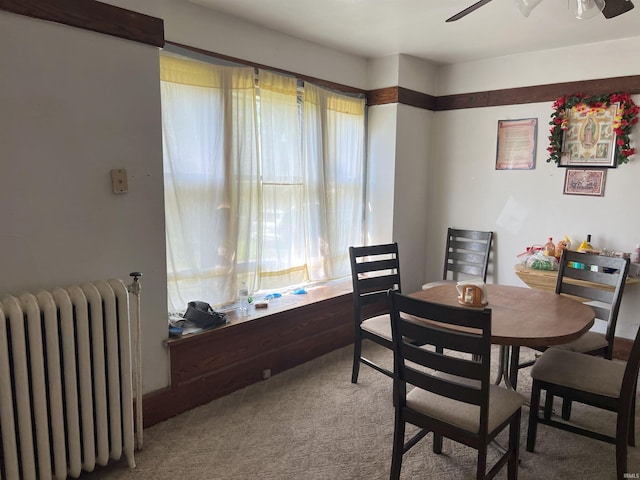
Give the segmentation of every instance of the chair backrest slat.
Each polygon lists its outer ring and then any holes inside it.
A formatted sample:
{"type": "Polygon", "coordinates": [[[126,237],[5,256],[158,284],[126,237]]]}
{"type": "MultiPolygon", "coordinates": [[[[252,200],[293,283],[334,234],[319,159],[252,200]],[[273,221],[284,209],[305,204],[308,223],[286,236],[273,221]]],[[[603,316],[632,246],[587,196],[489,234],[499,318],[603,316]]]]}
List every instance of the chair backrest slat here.
{"type": "Polygon", "coordinates": [[[405,359],[416,364],[426,366],[432,370],[458,376],[465,376],[470,379],[481,380],[482,368],[482,364],[467,357],[460,357],[460,358],[444,355],[435,351],[412,345],[407,344],[402,347],[402,352],[405,359]]]}
{"type": "Polygon", "coordinates": [[[462,273],[473,276],[482,277],[483,273],[483,267],[478,265],[467,264],[461,263],[450,263],[446,271],[453,273],[462,273]]]}
{"type": "Polygon", "coordinates": [[[395,270],[397,267],[397,260],[393,258],[386,259],[365,261],[355,264],[354,271],[359,274],[363,274],[371,272],[383,271],[388,270],[395,270]]]}
{"type": "MultiPolygon", "coordinates": [[[[460,329],[454,330],[447,328],[441,324],[419,323],[415,323],[411,321],[405,321],[402,326],[402,334],[410,338],[423,338],[426,345],[432,345],[477,355],[481,355],[483,346],[480,342],[468,341],[475,339],[482,332],[477,330],[473,332],[466,333],[460,329]]],[[[452,324],[458,327],[463,327],[465,326],[452,324]]]]}
{"type": "Polygon", "coordinates": [[[404,371],[404,377],[406,382],[418,388],[429,391],[435,394],[443,396],[472,405],[481,406],[483,399],[483,394],[480,381],[467,383],[458,383],[448,378],[441,377],[420,371],[408,366],[404,371]]]}
{"type": "Polygon", "coordinates": [[[577,280],[581,280],[614,287],[618,284],[618,273],[606,273],[585,269],[567,268],[565,272],[565,278],[574,278],[577,280]]]}
{"type": "MultiPolygon", "coordinates": [[[[598,301],[610,305],[615,301],[615,297],[614,293],[589,286],[573,284],[565,281],[562,286],[560,293],[573,296],[579,297],[593,301],[598,301]]],[[[601,319],[605,320],[608,318],[603,318],[601,319]]]]}
{"type": "Polygon", "coordinates": [[[358,283],[358,287],[360,295],[365,295],[374,292],[384,292],[387,290],[396,288],[400,280],[399,275],[395,274],[390,274],[388,275],[384,275],[373,277],[359,277],[358,283]]]}

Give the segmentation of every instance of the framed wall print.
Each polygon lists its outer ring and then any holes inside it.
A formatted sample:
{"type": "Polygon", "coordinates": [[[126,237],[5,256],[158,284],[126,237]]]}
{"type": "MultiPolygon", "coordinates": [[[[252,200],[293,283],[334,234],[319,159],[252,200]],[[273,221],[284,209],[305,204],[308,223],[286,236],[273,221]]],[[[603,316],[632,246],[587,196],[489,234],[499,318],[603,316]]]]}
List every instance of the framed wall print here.
{"type": "Polygon", "coordinates": [[[530,170],[535,168],[536,151],[537,141],[537,118],[527,118],[529,119],[507,120],[498,120],[496,170],[530,170]]]}
{"type": "Polygon", "coordinates": [[[596,108],[587,108],[575,106],[567,110],[567,127],[564,133],[559,165],[566,167],[574,166],[591,167],[607,167],[612,168],[616,167],[616,135],[614,131],[614,124],[619,104],[611,104],[606,107],[596,108]]]}
{"type": "Polygon", "coordinates": [[[604,196],[604,190],[606,175],[606,169],[583,169],[567,168],[565,173],[564,194],[571,195],[596,196],[604,196]]]}

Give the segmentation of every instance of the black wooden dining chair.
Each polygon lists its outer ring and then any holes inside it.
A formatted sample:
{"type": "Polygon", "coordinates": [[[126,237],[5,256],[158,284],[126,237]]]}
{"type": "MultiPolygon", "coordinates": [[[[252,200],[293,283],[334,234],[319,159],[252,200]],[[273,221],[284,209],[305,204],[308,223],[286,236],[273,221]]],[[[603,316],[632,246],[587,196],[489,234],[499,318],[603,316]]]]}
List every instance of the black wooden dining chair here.
{"type": "Polygon", "coordinates": [[[545,351],[536,361],[531,371],[532,388],[526,450],[533,453],[535,447],[538,423],[616,445],[616,478],[623,479],[627,473],[627,445],[635,446],[635,403],[638,374],[640,363],[640,329],[634,341],[629,357],[626,363],[567,350],[551,348],[545,351]],[[552,418],[554,397],[561,397],[564,401],[578,402],[616,413],[615,435],[596,431],[559,419],[552,418]],[[541,417],[539,410],[541,393],[544,389],[545,393],[544,411],[541,417]]]}
{"type": "MultiPolygon", "coordinates": [[[[571,296],[590,305],[595,312],[595,318],[607,323],[605,333],[590,330],[574,341],[552,347],[603,357],[610,360],[613,355],[613,345],[619,311],[625,284],[629,269],[629,259],[604,256],[596,254],[590,254],[564,250],[560,260],[555,293],[571,296]],[[575,268],[576,263],[587,268],[575,268]],[[592,271],[589,267],[595,267],[592,271]]],[[[530,366],[537,360],[532,360],[527,362],[518,363],[518,368],[512,370],[512,384],[516,385],[518,369],[530,366]]],[[[566,402],[563,406],[563,418],[567,421],[570,417],[570,402],[566,402]]],[[[514,347],[511,354],[517,357],[512,359],[512,367],[518,361],[519,349],[514,347]]],[[[544,351],[549,347],[536,347],[537,351],[544,351]]]]}
{"type": "Polygon", "coordinates": [[[476,479],[492,478],[506,465],[509,480],[517,479],[521,409],[525,399],[517,392],[494,385],[490,380],[491,324],[491,309],[471,309],[428,302],[390,291],[394,358],[394,397],[395,419],[392,460],[390,479],[400,478],[403,455],[429,433],[433,432],[433,453],[442,453],[443,436],[477,450],[476,479]],[[509,442],[506,450],[487,472],[487,451],[490,442],[509,426],[509,442]],[[406,423],[420,427],[418,433],[405,442],[406,423]]]}
{"type": "Polygon", "coordinates": [[[486,282],[493,238],[493,231],[485,231],[456,229],[449,227],[447,233],[442,281],[425,283],[422,287],[424,289],[447,282],[455,282],[463,278],[477,277],[486,282]]]}
{"type": "Polygon", "coordinates": [[[357,383],[360,364],[362,363],[392,378],[393,372],[362,356],[362,344],[364,340],[370,340],[389,349],[391,354],[392,346],[391,326],[387,290],[394,290],[401,291],[401,284],[398,246],[396,242],[387,244],[357,247],[353,246],[349,248],[353,289],[354,317],[355,324],[354,349],[351,383],[357,383]]]}

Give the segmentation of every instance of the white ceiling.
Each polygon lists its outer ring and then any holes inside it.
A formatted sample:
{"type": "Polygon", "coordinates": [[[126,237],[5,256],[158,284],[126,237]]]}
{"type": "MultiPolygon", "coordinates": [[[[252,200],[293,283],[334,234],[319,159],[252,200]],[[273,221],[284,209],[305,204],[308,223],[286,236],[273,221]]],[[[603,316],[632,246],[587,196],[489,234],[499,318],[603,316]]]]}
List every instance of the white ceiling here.
{"type": "MultiPolygon", "coordinates": [[[[405,54],[439,63],[457,63],[485,58],[640,36],[640,0],[635,0],[636,8],[614,19],[606,19],[600,14],[589,20],[575,20],[568,8],[568,0],[545,0],[534,9],[528,18],[521,15],[513,0],[495,0],[458,21],[445,23],[446,19],[472,4],[477,0],[179,0],[197,4],[306,40],[356,55],[373,58],[399,54],[405,54]]],[[[588,61],[606,62],[606,59],[584,59],[588,61]]]]}

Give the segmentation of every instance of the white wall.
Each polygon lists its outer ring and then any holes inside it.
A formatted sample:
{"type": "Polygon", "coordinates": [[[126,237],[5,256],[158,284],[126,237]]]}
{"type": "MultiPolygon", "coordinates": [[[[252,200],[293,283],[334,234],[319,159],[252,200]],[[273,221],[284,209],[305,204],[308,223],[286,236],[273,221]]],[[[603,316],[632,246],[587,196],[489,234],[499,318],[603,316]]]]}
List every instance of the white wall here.
{"type": "Polygon", "coordinates": [[[393,55],[370,60],[368,63],[369,89],[377,89],[397,86],[399,83],[400,57],[399,55],[393,55]]]}
{"type": "Polygon", "coordinates": [[[432,63],[407,55],[399,55],[398,77],[399,81],[397,84],[405,88],[416,91],[432,95],[437,91],[439,68],[432,63]]]}
{"type": "Polygon", "coordinates": [[[396,138],[396,156],[394,194],[393,237],[399,244],[402,275],[403,291],[408,293],[419,290],[425,281],[424,268],[429,254],[425,246],[426,235],[430,228],[430,221],[426,207],[429,201],[427,189],[430,172],[429,156],[432,145],[432,135],[425,132],[431,132],[434,113],[427,110],[399,104],[396,138]]]}
{"type": "MultiPolygon", "coordinates": [[[[493,281],[501,284],[524,285],[512,270],[518,255],[528,245],[544,243],[550,235],[555,241],[567,234],[578,242],[591,233],[594,246],[630,252],[640,240],[640,226],[634,215],[635,205],[640,204],[640,190],[637,186],[640,175],[640,155],[636,155],[630,163],[607,171],[604,197],[583,197],[563,195],[564,170],[546,162],[552,102],[437,112],[433,124],[433,149],[430,156],[429,195],[429,228],[426,242],[432,255],[427,259],[427,278],[439,278],[442,263],[444,230],[450,226],[496,231],[493,281]],[[499,119],[538,118],[537,164],[533,171],[495,171],[497,123],[499,119]]],[[[601,58],[620,58],[620,52],[627,52],[623,62],[611,61],[611,67],[604,71],[592,62],[579,62],[571,59],[579,58],[584,48],[557,50],[451,66],[441,68],[439,95],[621,75],[636,75],[640,73],[640,58],[630,54],[629,45],[640,46],[640,39],[628,39],[592,47],[601,58]]],[[[640,286],[629,286],[625,291],[616,335],[633,339],[640,322],[640,286]]],[[[640,148],[640,129],[636,125],[632,134],[632,144],[640,148]]],[[[640,103],[640,96],[633,96],[636,103],[640,103]]]]}
{"type": "Polygon", "coordinates": [[[372,245],[386,243],[394,241],[393,221],[395,208],[394,198],[396,162],[396,137],[398,104],[388,104],[368,108],[368,148],[366,216],[367,214],[367,233],[366,244],[372,245]]]}
{"type": "MultiPolygon", "coordinates": [[[[424,269],[426,262],[425,236],[427,231],[428,220],[424,207],[427,203],[427,183],[433,112],[401,104],[387,104],[368,108],[369,161],[368,168],[367,204],[368,218],[367,231],[369,235],[367,241],[371,244],[395,241],[399,244],[403,289],[407,292],[418,290],[424,282],[424,269]]],[[[414,57],[400,55],[371,60],[369,69],[370,83],[374,89],[399,85],[406,88],[427,93],[435,88],[435,67],[414,57]]]]}
{"type": "Polygon", "coordinates": [[[634,75],[639,74],[640,58],[637,54],[640,44],[640,36],[621,40],[566,48],[549,50],[520,55],[515,55],[445,66],[439,68],[437,96],[445,95],[537,85],[634,75]],[[596,59],[596,61],[585,61],[585,59],[596,59]]]}
{"type": "Polygon", "coordinates": [[[119,277],[130,284],[129,272],[142,271],[143,361],[145,391],[154,390],[168,384],[168,361],[162,342],[166,335],[166,284],[158,48],[56,24],[0,12],[0,226],[0,246],[1,258],[0,295],[119,277]],[[129,193],[115,195],[112,191],[110,169],[124,168],[128,171],[129,193]]]}
{"type": "Polygon", "coordinates": [[[177,2],[170,0],[108,0],[104,2],[164,19],[165,37],[167,41],[185,44],[194,47],[248,61],[358,88],[369,89],[367,71],[368,65],[366,59],[298,39],[273,30],[266,29],[196,4],[177,2]]]}

